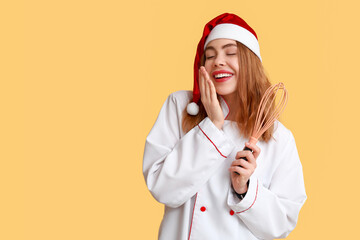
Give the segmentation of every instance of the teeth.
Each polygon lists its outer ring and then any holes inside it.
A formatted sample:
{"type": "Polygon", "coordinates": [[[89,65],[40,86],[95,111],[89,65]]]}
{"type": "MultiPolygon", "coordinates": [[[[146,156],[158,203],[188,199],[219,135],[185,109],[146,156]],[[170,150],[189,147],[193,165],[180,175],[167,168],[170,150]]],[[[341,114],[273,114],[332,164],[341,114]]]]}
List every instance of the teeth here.
{"type": "Polygon", "coordinates": [[[224,73],[219,74],[215,75],[215,78],[219,78],[228,77],[232,76],[232,74],[224,73]]]}

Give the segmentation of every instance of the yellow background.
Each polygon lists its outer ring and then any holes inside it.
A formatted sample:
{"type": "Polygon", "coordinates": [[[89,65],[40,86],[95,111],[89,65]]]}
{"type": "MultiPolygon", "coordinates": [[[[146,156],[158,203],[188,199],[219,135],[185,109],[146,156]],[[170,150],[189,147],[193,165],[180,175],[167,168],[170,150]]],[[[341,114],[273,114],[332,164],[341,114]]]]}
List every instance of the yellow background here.
{"type": "Polygon", "coordinates": [[[63,1],[34,0],[30,1],[1,1],[0,6],[0,177],[0,239],[52,240],[63,239],[156,239],[164,207],[155,201],[146,188],[142,173],[142,159],[145,140],[165,99],[171,92],[183,89],[192,89],[192,69],[195,50],[205,23],[222,12],[231,12],[243,17],[258,33],[263,63],[272,82],[284,82],[289,91],[290,99],[281,121],[294,133],[303,167],[308,200],[301,211],[297,227],[287,239],[356,239],[359,210],[359,124],[359,58],[360,52],[359,13],[360,5],[357,0],[249,1],[202,1],[114,1],[106,0],[63,1]]]}

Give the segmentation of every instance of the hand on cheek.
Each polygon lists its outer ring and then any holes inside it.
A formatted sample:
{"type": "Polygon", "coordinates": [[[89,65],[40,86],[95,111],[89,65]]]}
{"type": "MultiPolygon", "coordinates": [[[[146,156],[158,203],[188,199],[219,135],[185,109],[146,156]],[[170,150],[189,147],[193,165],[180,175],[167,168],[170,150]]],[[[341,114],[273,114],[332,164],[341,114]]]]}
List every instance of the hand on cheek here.
{"type": "Polygon", "coordinates": [[[213,123],[220,129],[221,129],[224,123],[224,115],[217,97],[216,90],[214,85],[210,78],[210,77],[205,68],[205,67],[201,66],[199,70],[199,80],[201,99],[202,104],[203,104],[208,116],[213,123]]]}

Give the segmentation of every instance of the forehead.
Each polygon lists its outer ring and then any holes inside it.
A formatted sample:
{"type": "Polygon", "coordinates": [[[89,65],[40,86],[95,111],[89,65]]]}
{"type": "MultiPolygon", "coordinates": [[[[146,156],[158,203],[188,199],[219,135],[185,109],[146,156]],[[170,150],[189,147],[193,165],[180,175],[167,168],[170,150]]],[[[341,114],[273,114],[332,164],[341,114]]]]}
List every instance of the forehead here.
{"type": "Polygon", "coordinates": [[[222,38],[220,39],[215,39],[209,42],[206,47],[205,50],[216,49],[220,49],[222,48],[234,46],[237,47],[236,41],[231,39],[226,39],[222,38]]]}

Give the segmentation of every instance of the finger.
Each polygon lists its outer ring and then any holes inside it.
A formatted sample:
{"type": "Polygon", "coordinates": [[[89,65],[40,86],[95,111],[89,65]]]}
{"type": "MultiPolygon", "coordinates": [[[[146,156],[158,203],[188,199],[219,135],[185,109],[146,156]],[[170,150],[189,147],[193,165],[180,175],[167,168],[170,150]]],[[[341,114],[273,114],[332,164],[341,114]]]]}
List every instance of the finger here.
{"type": "Polygon", "coordinates": [[[237,185],[244,185],[240,183],[246,183],[248,181],[249,177],[246,176],[242,173],[240,173],[233,171],[230,173],[233,184],[234,187],[234,183],[237,185]]]}
{"type": "Polygon", "coordinates": [[[251,164],[252,163],[250,163],[247,161],[243,159],[240,159],[233,161],[231,165],[232,166],[241,166],[243,168],[247,169],[251,169],[253,168],[251,164]]]}
{"type": "Polygon", "coordinates": [[[206,96],[207,100],[210,100],[210,88],[208,82],[208,75],[206,70],[205,67],[202,67],[201,69],[204,79],[204,83],[206,84],[204,84],[206,96]]]}
{"type": "Polygon", "coordinates": [[[243,177],[249,176],[247,175],[249,174],[247,170],[238,166],[233,166],[229,168],[230,173],[231,172],[233,172],[237,173],[243,177]]]}
{"type": "Polygon", "coordinates": [[[243,159],[237,159],[233,161],[232,160],[231,166],[237,166],[241,165],[242,167],[243,163],[243,162],[247,162],[247,163],[249,162],[243,159]]]}
{"type": "Polygon", "coordinates": [[[200,93],[202,100],[203,104],[206,99],[205,86],[205,82],[203,74],[201,69],[204,67],[201,66],[199,70],[199,81],[200,93]]]}
{"type": "Polygon", "coordinates": [[[204,66],[203,70],[204,76],[206,80],[211,80],[210,77],[210,76],[206,70],[204,66]]]}
{"type": "Polygon", "coordinates": [[[245,146],[251,149],[252,149],[254,157],[255,157],[256,160],[259,155],[261,151],[261,150],[256,144],[246,143],[245,142],[245,146]]]}
{"type": "Polygon", "coordinates": [[[255,160],[254,155],[250,152],[252,151],[245,150],[237,152],[236,157],[234,158],[239,159],[243,157],[244,157],[250,162],[256,161],[255,160]]]}
{"type": "Polygon", "coordinates": [[[251,175],[248,171],[243,169],[244,168],[238,167],[230,167],[229,170],[231,177],[236,179],[236,181],[248,179],[251,175]]]}
{"type": "Polygon", "coordinates": [[[250,152],[248,156],[247,154],[247,157],[246,157],[249,163],[253,165],[256,164],[256,160],[253,154],[253,153],[250,152]]]}
{"type": "Polygon", "coordinates": [[[210,91],[210,95],[211,99],[213,102],[217,102],[218,101],[216,91],[216,89],[213,82],[210,80],[209,81],[210,91]]]}
{"type": "Polygon", "coordinates": [[[214,103],[214,99],[215,100],[213,96],[214,95],[213,90],[211,84],[212,84],[211,80],[207,80],[207,83],[209,91],[209,100],[214,103]]]}

